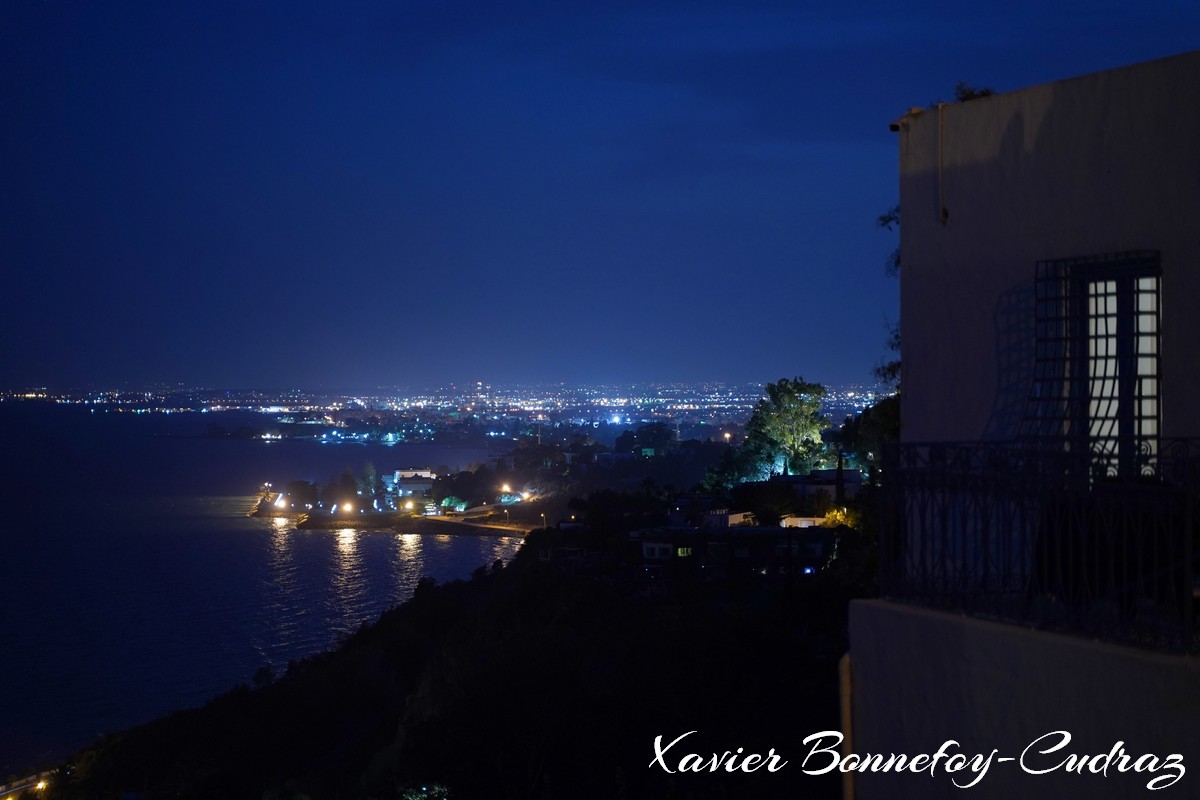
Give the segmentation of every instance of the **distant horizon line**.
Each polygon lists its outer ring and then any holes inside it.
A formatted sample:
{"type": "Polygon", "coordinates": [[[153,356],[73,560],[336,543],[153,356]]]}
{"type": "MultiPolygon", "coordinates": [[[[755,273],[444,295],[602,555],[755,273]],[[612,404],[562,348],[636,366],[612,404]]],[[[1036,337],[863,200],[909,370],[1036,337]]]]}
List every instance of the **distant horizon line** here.
{"type": "MultiPolygon", "coordinates": [[[[400,393],[417,393],[470,390],[481,386],[487,390],[547,389],[648,388],[691,388],[709,386],[738,388],[761,387],[778,380],[795,378],[782,375],[775,379],[763,381],[739,381],[712,379],[686,380],[662,380],[575,382],[562,380],[503,383],[480,381],[449,382],[423,385],[379,385],[367,387],[301,387],[229,386],[176,383],[122,384],[105,386],[97,384],[71,385],[30,385],[0,388],[0,394],[16,398],[41,393],[87,393],[94,394],[139,393],[218,392],[288,394],[336,394],[345,396],[358,394],[370,396],[375,392],[400,393]]],[[[831,382],[813,381],[824,387],[859,387],[888,390],[887,384],[877,381],[864,380],[851,382],[831,382]]]]}

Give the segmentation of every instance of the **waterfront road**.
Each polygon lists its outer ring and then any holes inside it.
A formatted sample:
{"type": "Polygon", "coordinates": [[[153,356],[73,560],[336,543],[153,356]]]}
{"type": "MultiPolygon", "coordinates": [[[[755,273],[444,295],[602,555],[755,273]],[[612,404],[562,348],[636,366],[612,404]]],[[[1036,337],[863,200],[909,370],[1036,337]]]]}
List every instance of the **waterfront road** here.
{"type": "Polygon", "coordinates": [[[43,772],[27,777],[18,779],[0,786],[0,800],[14,800],[24,792],[31,789],[39,793],[47,787],[52,776],[52,772],[43,772]]]}
{"type": "Polygon", "coordinates": [[[513,523],[507,524],[474,522],[462,518],[439,516],[422,516],[420,517],[402,518],[396,527],[400,529],[410,528],[419,533],[434,533],[503,536],[514,536],[523,537],[537,526],[522,525],[513,523]]]}

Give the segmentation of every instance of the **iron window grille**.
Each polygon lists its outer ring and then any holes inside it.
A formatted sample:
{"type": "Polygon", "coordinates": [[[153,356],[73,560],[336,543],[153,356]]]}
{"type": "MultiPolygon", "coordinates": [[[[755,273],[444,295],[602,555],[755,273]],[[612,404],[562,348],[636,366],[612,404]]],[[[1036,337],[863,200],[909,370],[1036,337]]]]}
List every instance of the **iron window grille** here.
{"type": "Polygon", "coordinates": [[[1088,456],[1094,474],[1105,477],[1146,475],[1159,450],[1161,409],[1160,384],[1160,294],[1161,270],[1159,255],[1156,251],[1137,251],[1069,259],[1038,262],[1035,285],[1036,357],[1034,379],[1020,437],[1088,456]]]}

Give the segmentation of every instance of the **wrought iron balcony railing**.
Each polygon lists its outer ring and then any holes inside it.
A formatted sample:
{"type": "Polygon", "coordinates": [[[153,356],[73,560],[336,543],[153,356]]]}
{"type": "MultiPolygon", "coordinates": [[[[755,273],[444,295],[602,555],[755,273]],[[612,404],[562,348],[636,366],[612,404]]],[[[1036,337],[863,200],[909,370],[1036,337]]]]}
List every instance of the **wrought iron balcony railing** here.
{"type": "Polygon", "coordinates": [[[967,443],[904,444],[886,454],[882,476],[883,512],[881,583],[885,595],[907,602],[1157,649],[1191,652],[1200,650],[1196,627],[1197,498],[1200,494],[1200,440],[1161,440],[1131,460],[1128,453],[1122,462],[1079,452],[1021,444],[967,443]]]}

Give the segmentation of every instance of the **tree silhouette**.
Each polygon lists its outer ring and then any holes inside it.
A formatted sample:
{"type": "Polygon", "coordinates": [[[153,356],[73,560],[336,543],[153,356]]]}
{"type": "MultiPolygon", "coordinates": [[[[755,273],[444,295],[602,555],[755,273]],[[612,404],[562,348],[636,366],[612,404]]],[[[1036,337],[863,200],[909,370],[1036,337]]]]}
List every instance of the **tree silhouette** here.
{"type": "Polygon", "coordinates": [[[791,380],[784,378],[766,386],[766,396],[758,402],[747,425],[748,435],[766,445],[771,453],[784,456],[784,472],[800,473],[809,471],[818,465],[824,452],[820,431],[829,425],[820,415],[821,398],[827,393],[821,384],[805,382],[801,376],[791,380]]]}

